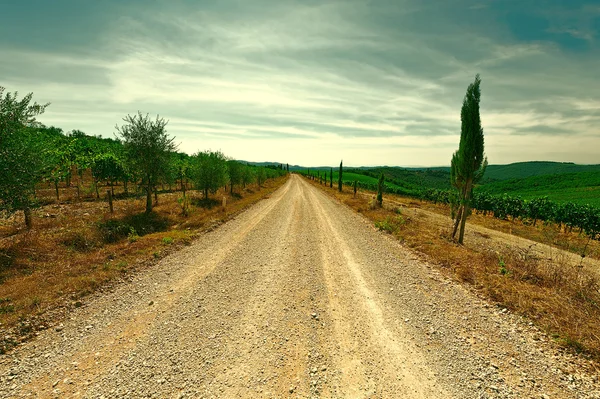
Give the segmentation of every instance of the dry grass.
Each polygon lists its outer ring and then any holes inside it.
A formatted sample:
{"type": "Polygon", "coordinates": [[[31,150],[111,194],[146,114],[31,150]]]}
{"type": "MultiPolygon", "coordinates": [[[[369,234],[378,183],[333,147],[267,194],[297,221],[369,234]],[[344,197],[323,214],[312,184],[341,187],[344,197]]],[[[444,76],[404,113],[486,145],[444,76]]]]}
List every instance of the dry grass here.
{"type": "MultiPolygon", "coordinates": [[[[120,199],[114,202],[115,214],[109,214],[107,202],[101,201],[74,202],[74,198],[64,195],[65,202],[45,205],[34,213],[34,228],[29,231],[23,229],[22,215],[17,215],[7,220],[0,220],[0,335],[0,353],[31,336],[37,330],[48,327],[51,323],[49,314],[64,309],[80,306],[84,297],[114,281],[127,279],[133,271],[147,266],[181,245],[188,245],[199,232],[210,229],[273,192],[286,181],[286,177],[270,180],[259,190],[255,185],[232,196],[221,191],[214,196],[218,205],[206,208],[210,204],[196,199],[202,194],[187,191],[191,199],[187,218],[182,213],[181,192],[160,194],[153,213],[144,215],[145,198],[120,199]],[[220,199],[224,196],[228,199],[224,210],[220,199]]],[[[46,203],[53,203],[52,197],[41,197],[46,203]]]]}
{"type": "MultiPolygon", "coordinates": [[[[450,238],[451,221],[448,210],[441,206],[394,196],[384,196],[384,208],[373,207],[371,203],[374,193],[362,193],[355,198],[348,188],[342,193],[328,187],[313,183],[347,205],[374,221],[377,227],[392,234],[406,245],[420,252],[451,276],[468,283],[497,303],[528,318],[564,346],[598,360],[600,356],[600,282],[596,274],[567,261],[567,253],[556,250],[551,259],[538,257],[532,249],[513,246],[485,233],[471,231],[464,246],[454,243],[450,238]],[[446,211],[446,220],[434,214],[421,212],[423,208],[446,211]]],[[[554,245],[558,237],[571,246],[580,239],[576,235],[556,232],[549,237],[550,226],[539,225],[535,227],[516,222],[493,220],[482,215],[474,215],[469,221],[489,228],[513,233],[532,240],[554,245]]],[[[596,243],[587,247],[598,248],[596,243]]]]}

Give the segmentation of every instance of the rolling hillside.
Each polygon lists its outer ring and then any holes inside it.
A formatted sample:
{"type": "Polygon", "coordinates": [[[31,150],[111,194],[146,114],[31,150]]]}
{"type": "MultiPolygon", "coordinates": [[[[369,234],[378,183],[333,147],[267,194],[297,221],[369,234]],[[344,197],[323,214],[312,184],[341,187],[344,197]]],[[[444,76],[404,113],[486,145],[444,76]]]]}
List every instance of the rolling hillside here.
{"type": "MultiPolygon", "coordinates": [[[[525,199],[529,199],[546,196],[551,200],[559,202],[573,202],[579,204],[588,204],[600,207],[600,165],[580,165],[572,163],[546,162],[533,161],[503,165],[489,165],[483,182],[477,186],[476,191],[499,195],[507,194],[511,196],[519,196],[525,199]]],[[[358,180],[359,182],[373,185],[377,183],[377,179],[382,172],[386,178],[386,186],[395,189],[399,189],[407,193],[416,193],[420,191],[429,189],[450,190],[450,172],[449,167],[422,168],[379,167],[344,168],[344,182],[358,180]]],[[[329,167],[311,167],[311,173],[320,173],[329,172],[329,167]]],[[[333,167],[335,181],[337,181],[337,167],[333,167]]],[[[308,168],[297,167],[297,171],[305,172],[308,168]]]]}

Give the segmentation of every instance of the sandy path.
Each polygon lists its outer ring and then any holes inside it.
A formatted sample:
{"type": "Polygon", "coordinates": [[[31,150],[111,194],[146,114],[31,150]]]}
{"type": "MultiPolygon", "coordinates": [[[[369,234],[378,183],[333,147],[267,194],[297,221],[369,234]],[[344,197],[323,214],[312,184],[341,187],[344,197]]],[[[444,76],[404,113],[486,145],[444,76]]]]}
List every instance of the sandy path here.
{"type": "Polygon", "coordinates": [[[578,360],[559,351],[524,320],[491,307],[465,288],[447,280],[397,242],[378,232],[365,220],[295,175],[270,197],[219,228],[202,236],[189,247],[165,258],[157,266],[73,312],[60,328],[48,331],[0,359],[0,397],[171,398],[600,398],[595,377],[580,372],[578,360]]]}

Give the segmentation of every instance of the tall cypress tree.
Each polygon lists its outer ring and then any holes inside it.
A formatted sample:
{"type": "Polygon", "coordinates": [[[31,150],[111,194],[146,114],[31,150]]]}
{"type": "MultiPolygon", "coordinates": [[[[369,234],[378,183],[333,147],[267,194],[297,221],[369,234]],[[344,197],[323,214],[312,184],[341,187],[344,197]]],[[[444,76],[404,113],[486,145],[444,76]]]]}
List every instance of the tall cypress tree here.
{"type": "Polygon", "coordinates": [[[385,174],[381,173],[379,178],[377,188],[378,186],[377,199],[376,197],[377,201],[379,207],[383,207],[382,206],[383,197],[382,197],[384,186],[384,175],[385,174]]]}
{"type": "Polygon", "coordinates": [[[338,184],[338,188],[339,192],[342,192],[342,164],[343,160],[342,162],[341,160],[339,168],[338,184]]]}
{"type": "Polygon", "coordinates": [[[480,88],[481,78],[477,74],[474,82],[468,86],[461,110],[461,135],[458,150],[453,154],[451,162],[451,183],[458,191],[458,208],[453,231],[454,239],[460,225],[458,243],[463,244],[466,220],[470,213],[472,196],[474,184],[481,180],[487,166],[487,159],[484,154],[484,138],[479,109],[481,93],[480,88]]]}
{"type": "Polygon", "coordinates": [[[330,188],[334,187],[333,186],[333,168],[330,168],[330,176],[329,174],[330,180],[330,188]]]}

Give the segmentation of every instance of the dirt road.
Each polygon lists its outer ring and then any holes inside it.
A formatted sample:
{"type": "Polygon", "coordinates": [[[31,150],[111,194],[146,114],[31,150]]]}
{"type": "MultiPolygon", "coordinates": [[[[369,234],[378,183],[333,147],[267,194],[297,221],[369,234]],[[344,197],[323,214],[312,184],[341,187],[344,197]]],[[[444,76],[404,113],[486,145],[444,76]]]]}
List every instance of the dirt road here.
{"type": "Polygon", "coordinates": [[[582,361],[559,351],[526,321],[480,299],[465,288],[440,276],[433,268],[386,235],[376,231],[365,219],[333,200],[295,175],[280,190],[228,223],[207,234],[188,247],[162,260],[159,264],[109,293],[100,295],[72,313],[70,319],[0,359],[0,397],[177,398],[600,398],[597,376],[580,373],[582,361]]]}

